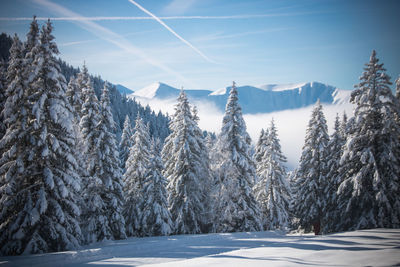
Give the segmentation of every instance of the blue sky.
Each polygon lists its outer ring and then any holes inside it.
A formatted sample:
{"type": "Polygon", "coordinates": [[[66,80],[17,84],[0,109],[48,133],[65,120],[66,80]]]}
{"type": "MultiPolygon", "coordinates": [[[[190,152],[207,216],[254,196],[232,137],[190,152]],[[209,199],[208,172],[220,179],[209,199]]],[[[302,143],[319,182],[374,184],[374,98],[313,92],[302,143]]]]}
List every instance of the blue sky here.
{"type": "Polygon", "coordinates": [[[229,85],[233,79],[240,85],[258,85],[270,83],[284,83],[318,81],[346,89],[353,89],[373,49],[377,50],[378,56],[385,65],[393,83],[400,73],[400,51],[399,18],[400,1],[296,0],[269,1],[209,0],[80,0],[0,0],[0,32],[16,33],[24,40],[29,27],[30,19],[34,14],[44,18],[53,18],[54,33],[62,58],[74,66],[81,66],[85,61],[91,73],[98,74],[113,83],[119,83],[136,90],[156,81],[161,81],[176,87],[211,89],[216,89],[229,85]],[[157,21],[152,15],[162,20],[157,21]]]}

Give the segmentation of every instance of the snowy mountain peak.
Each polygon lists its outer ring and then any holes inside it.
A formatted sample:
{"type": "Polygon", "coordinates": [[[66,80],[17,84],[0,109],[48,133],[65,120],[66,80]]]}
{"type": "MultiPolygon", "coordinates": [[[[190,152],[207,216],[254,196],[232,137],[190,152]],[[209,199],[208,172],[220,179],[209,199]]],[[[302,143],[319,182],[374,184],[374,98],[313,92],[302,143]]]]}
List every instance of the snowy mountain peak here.
{"type": "Polygon", "coordinates": [[[148,98],[148,99],[155,98],[159,98],[163,96],[164,94],[168,94],[169,92],[173,93],[177,89],[170,86],[166,84],[159,82],[155,82],[133,93],[132,95],[139,97],[148,98]]]}

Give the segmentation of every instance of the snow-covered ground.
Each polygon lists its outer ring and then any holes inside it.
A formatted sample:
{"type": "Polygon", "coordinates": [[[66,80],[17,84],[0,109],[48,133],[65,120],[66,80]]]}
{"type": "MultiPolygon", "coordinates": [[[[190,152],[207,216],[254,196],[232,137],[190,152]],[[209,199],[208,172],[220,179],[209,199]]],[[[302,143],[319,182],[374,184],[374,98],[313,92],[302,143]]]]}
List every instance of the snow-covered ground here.
{"type": "Polygon", "coordinates": [[[11,257],[0,257],[0,266],[53,266],[57,267],[66,266],[107,266],[111,265],[124,266],[150,265],[155,266],[291,266],[400,266],[400,229],[373,229],[320,236],[306,235],[287,235],[277,232],[262,232],[196,235],[185,235],[164,237],[132,238],[127,240],[103,242],[82,248],[81,250],[37,255],[31,255],[11,257]]]}

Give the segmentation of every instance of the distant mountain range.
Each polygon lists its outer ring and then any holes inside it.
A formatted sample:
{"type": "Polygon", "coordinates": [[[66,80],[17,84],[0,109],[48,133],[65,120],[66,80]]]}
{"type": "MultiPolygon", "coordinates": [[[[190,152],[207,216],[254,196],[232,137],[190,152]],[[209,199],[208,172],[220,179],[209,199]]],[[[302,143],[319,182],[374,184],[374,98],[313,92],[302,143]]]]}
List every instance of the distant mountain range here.
{"type": "MultiPolygon", "coordinates": [[[[243,113],[247,114],[266,113],[291,109],[295,109],[305,107],[314,104],[319,98],[322,103],[335,104],[347,103],[349,99],[351,91],[347,90],[342,90],[332,86],[317,82],[307,82],[309,83],[289,84],[270,84],[258,86],[238,86],[239,100],[243,113]]],[[[177,98],[181,90],[160,82],[157,82],[143,88],[129,95],[127,97],[150,99],[164,99],[177,98]]],[[[215,91],[207,90],[198,90],[184,89],[190,101],[207,101],[215,104],[218,109],[224,111],[227,99],[229,95],[230,86],[215,91]]]]}

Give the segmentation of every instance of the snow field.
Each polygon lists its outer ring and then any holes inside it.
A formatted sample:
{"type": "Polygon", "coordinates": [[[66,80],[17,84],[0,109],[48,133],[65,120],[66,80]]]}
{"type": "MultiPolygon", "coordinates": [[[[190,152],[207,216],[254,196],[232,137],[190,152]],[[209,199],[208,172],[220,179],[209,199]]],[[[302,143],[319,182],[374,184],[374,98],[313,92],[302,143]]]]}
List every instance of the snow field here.
{"type": "Polygon", "coordinates": [[[371,229],[320,236],[292,234],[285,234],[276,231],[231,233],[153,237],[141,238],[131,238],[119,241],[106,241],[84,247],[80,250],[45,254],[8,257],[0,257],[0,266],[43,266],[108,266],[112,265],[123,266],[260,266],[395,266],[400,264],[400,229],[371,229]]]}

